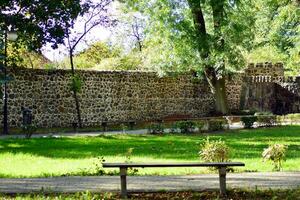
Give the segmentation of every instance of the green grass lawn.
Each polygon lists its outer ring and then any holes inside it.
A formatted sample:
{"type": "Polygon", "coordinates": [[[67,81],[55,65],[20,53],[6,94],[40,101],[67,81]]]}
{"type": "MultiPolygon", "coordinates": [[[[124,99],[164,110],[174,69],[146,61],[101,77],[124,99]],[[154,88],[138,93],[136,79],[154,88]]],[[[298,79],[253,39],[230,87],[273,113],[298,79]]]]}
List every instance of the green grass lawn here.
{"type": "MultiPolygon", "coordinates": [[[[82,174],[87,171],[92,171],[99,156],[103,156],[107,162],[121,162],[125,161],[126,152],[130,148],[134,148],[132,154],[131,161],[142,162],[175,162],[200,161],[198,154],[200,147],[208,134],[176,135],[169,134],[164,136],[142,135],[114,135],[94,137],[80,137],[48,138],[20,139],[0,139],[0,177],[30,177],[59,176],[65,174],[82,174]]],[[[261,154],[264,148],[273,143],[280,143],[288,145],[287,159],[283,166],[283,171],[300,171],[300,126],[283,126],[285,127],[267,128],[248,130],[240,130],[208,135],[212,139],[222,138],[232,149],[231,154],[232,161],[238,161],[245,162],[246,167],[236,168],[237,171],[272,171],[272,164],[262,162],[261,154]]],[[[162,175],[179,174],[193,174],[208,171],[202,168],[149,168],[139,170],[139,174],[158,174],[162,175]]]]}

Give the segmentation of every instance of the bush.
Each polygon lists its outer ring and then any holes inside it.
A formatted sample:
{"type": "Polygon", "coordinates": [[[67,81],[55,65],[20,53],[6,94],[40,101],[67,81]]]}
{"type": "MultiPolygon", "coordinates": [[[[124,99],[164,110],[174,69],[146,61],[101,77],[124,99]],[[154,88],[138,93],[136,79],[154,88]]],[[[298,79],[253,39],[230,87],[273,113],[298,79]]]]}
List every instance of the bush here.
{"type": "Polygon", "coordinates": [[[254,123],[255,122],[257,121],[257,117],[255,116],[244,116],[240,118],[242,119],[241,120],[244,125],[245,128],[252,128],[254,123]]]}
{"type": "Polygon", "coordinates": [[[209,125],[208,123],[209,127],[209,131],[215,131],[224,130],[224,126],[227,125],[227,121],[223,119],[217,119],[213,120],[209,120],[209,125]]]}
{"type": "Polygon", "coordinates": [[[82,89],[83,82],[79,75],[76,75],[75,73],[75,75],[71,77],[70,90],[72,91],[76,91],[74,92],[80,93],[81,91],[81,87],[82,89]]]}
{"type": "Polygon", "coordinates": [[[257,121],[261,126],[265,126],[270,127],[275,125],[277,121],[276,116],[269,112],[258,112],[260,113],[255,113],[255,116],[257,116],[257,121]]]}
{"type": "Polygon", "coordinates": [[[296,113],[292,114],[289,114],[286,116],[287,118],[290,122],[292,124],[296,122],[299,122],[300,120],[300,113],[296,113]]]}
{"type": "Polygon", "coordinates": [[[225,162],[229,161],[229,157],[230,151],[229,147],[225,144],[225,142],[220,140],[216,141],[210,141],[208,137],[204,144],[201,145],[201,150],[199,153],[200,156],[203,161],[208,162],[225,162]]]}
{"type": "Polygon", "coordinates": [[[148,127],[148,133],[153,134],[163,134],[164,132],[164,127],[162,123],[151,123],[148,127]]]}
{"type": "Polygon", "coordinates": [[[24,134],[25,132],[25,138],[29,139],[29,137],[30,139],[32,135],[37,129],[37,127],[35,125],[31,124],[29,125],[22,125],[22,130],[24,134]]]}
{"type": "Polygon", "coordinates": [[[280,171],[282,168],[282,163],[285,157],[287,149],[287,146],[282,144],[275,144],[271,145],[263,151],[262,156],[264,161],[271,161],[274,167],[275,172],[276,171],[280,171]]]}
{"type": "Polygon", "coordinates": [[[180,132],[183,133],[192,133],[196,127],[196,123],[192,121],[179,121],[175,123],[175,127],[176,129],[180,129],[180,132]]]}
{"type": "Polygon", "coordinates": [[[195,127],[198,128],[198,131],[201,132],[203,128],[204,128],[206,123],[204,122],[206,121],[198,121],[196,122],[195,123],[195,127]]]}

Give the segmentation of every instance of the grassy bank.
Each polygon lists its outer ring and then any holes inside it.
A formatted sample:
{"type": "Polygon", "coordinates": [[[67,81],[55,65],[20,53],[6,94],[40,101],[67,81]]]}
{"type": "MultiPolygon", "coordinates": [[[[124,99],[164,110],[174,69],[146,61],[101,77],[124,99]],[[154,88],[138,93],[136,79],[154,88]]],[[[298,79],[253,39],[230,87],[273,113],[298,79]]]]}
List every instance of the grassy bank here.
{"type": "MultiPolygon", "coordinates": [[[[95,137],[51,138],[13,139],[0,139],[0,177],[33,177],[60,176],[65,174],[82,175],[95,170],[96,164],[99,164],[97,157],[104,157],[107,162],[123,162],[126,158],[126,153],[129,148],[133,148],[133,152],[131,156],[131,161],[144,162],[173,162],[200,161],[198,154],[200,147],[207,135],[212,139],[223,139],[231,148],[231,160],[245,162],[246,167],[235,169],[241,171],[272,171],[272,164],[262,162],[261,154],[264,148],[273,143],[280,143],[288,145],[287,159],[283,166],[283,170],[288,171],[295,171],[300,170],[300,126],[285,126],[283,127],[267,128],[248,130],[239,130],[213,134],[198,134],[188,135],[178,134],[174,135],[170,134],[162,136],[144,135],[112,135],[95,137]]],[[[139,170],[138,174],[157,174],[161,175],[180,174],[195,174],[201,172],[205,172],[206,169],[193,168],[151,169],[147,169],[139,170]]]]}

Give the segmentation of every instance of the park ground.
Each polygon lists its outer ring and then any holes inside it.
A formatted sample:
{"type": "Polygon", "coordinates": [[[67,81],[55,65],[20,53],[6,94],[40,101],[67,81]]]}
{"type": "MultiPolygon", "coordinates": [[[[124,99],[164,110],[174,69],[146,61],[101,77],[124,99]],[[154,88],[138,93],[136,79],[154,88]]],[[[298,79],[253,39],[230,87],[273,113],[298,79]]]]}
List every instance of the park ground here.
{"type": "MultiPolygon", "coordinates": [[[[166,192],[150,193],[146,193],[132,194],[129,199],[136,200],[183,200],[181,199],[190,200],[225,200],[255,200],[263,200],[267,199],[278,200],[300,200],[300,189],[286,190],[274,190],[270,189],[266,190],[254,190],[256,191],[248,190],[244,190],[238,189],[236,190],[229,190],[226,197],[221,197],[217,191],[195,192],[189,192],[191,191],[183,192],[166,192]]],[[[65,199],[76,200],[80,199],[85,200],[99,200],[120,199],[119,195],[115,193],[98,193],[82,192],[84,193],[68,194],[47,194],[15,195],[0,195],[0,199],[11,200],[16,199],[29,200],[33,199],[54,200],[61,200],[65,199]]]]}
{"type": "MultiPolygon", "coordinates": [[[[216,133],[182,134],[148,135],[105,135],[101,134],[95,137],[68,137],[52,138],[54,137],[25,139],[19,138],[8,138],[0,140],[0,177],[5,178],[17,178],[40,177],[86,175],[99,175],[103,172],[101,168],[101,163],[104,159],[107,162],[122,162],[126,161],[139,162],[192,162],[201,161],[198,154],[201,145],[208,137],[212,140],[222,139],[231,148],[231,161],[238,161],[246,163],[246,167],[233,169],[237,172],[268,172],[272,171],[273,167],[271,163],[262,161],[262,151],[270,144],[279,143],[288,145],[286,160],[283,165],[283,171],[300,171],[300,126],[294,125],[269,128],[234,130],[216,133]]],[[[184,175],[204,173],[213,173],[207,169],[191,168],[174,168],[170,169],[139,169],[136,175],[184,175]]],[[[112,171],[105,171],[105,173],[117,174],[117,170],[112,171]]]]}

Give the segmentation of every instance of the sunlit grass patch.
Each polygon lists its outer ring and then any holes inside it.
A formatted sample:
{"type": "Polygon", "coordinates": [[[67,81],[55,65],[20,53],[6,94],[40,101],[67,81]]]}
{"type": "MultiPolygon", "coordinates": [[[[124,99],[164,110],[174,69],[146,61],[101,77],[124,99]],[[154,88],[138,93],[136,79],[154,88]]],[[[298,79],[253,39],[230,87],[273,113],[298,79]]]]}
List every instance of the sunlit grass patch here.
{"type": "MultiPolygon", "coordinates": [[[[108,162],[124,162],[126,159],[126,153],[129,148],[134,148],[130,160],[132,162],[193,162],[200,161],[198,153],[201,145],[209,135],[211,141],[220,139],[224,140],[231,150],[231,161],[238,161],[245,162],[246,166],[234,169],[237,171],[271,171],[273,167],[270,162],[262,162],[261,154],[264,148],[273,143],[280,143],[288,145],[287,160],[283,164],[283,170],[288,171],[295,171],[300,170],[300,126],[285,126],[283,127],[268,128],[245,130],[226,131],[222,133],[208,134],[167,134],[162,136],[150,135],[107,135],[96,137],[74,137],[52,138],[13,139],[0,139],[0,177],[37,177],[71,175],[79,175],[92,174],[87,172],[93,171],[96,165],[100,162],[97,158],[102,156],[108,162]]],[[[206,168],[148,168],[139,170],[138,174],[162,175],[189,174],[205,173],[208,172],[206,168]]]]}

